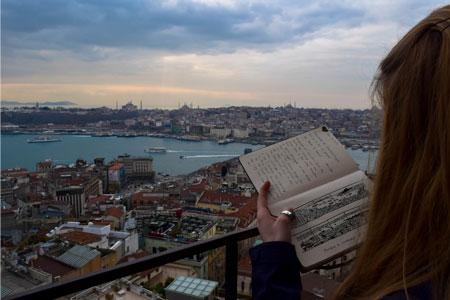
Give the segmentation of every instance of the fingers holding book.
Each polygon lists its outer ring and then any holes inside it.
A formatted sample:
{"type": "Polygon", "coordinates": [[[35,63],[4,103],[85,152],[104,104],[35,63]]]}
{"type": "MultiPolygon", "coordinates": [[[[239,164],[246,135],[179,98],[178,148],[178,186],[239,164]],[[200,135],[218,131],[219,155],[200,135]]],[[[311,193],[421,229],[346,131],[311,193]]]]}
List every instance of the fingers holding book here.
{"type": "Polygon", "coordinates": [[[272,216],[267,206],[267,197],[270,187],[270,182],[268,181],[264,183],[259,192],[259,195],[257,201],[257,212],[258,228],[263,241],[268,242],[276,241],[291,242],[291,230],[290,223],[293,218],[293,210],[289,209],[283,210],[281,214],[276,218],[272,216]]]}

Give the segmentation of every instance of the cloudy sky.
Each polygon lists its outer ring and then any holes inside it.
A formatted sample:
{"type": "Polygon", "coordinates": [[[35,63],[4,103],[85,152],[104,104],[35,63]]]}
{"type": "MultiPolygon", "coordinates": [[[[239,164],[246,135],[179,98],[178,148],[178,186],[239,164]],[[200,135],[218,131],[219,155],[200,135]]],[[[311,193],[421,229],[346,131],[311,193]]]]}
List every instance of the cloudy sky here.
{"type": "Polygon", "coordinates": [[[299,107],[366,108],[370,106],[368,88],[380,60],[407,31],[434,8],[444,5],[445,1],[427,0],[384,0],[326,1],[285,0],[275,1],[236,0],[132,0],[1,0],[1,50],[2,100],[27,102],[32,101],[72,101],[84,107],[101,106],[115,107],[116,101],[121,105],[130,100],[147,108],[175,108],[185,103],[203,107],[217,107],[226,105],[277,106],[290,103],[299,107]]]}

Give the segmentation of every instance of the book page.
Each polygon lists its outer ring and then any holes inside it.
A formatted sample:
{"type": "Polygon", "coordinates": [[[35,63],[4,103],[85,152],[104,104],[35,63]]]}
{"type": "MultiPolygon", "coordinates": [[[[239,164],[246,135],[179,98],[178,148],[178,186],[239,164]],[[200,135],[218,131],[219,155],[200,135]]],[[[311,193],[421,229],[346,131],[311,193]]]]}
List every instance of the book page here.
{"type": "Polygon", "coordinates": [[[301,194],[269,206],[272,214],[277,215],[285,208],[293,208],[296,218],[291,225],[292,242],[295,246],[302,267],[307,269],[327,262],[338,255],[358,244],[364,234],[366,223],[366,216],[368,209],[368,179],[360,170],[353,173],[301,194]]]}
{"type": "Polygon", "coordinates": [[[357,166],[343,146],[329,131],[319,128],[311,131],[272,145],[240,157],[240,161],[256,189],[260,189],[264,182],[268,180],[272,183],[268,199],[269,205],[302,193],[308,190],[316,187],[358,170],[357,166]]]}

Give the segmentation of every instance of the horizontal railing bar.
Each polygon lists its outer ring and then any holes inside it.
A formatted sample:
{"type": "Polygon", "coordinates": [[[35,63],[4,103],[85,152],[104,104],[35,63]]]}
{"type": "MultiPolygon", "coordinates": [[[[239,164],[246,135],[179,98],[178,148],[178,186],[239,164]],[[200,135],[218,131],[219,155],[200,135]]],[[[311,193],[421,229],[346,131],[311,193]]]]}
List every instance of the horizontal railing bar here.
{"type": "Polygon", "coordinates": [[[202,240],[191,244],[185,245],[148,256],[86,274],[70,279],[40,287],[5,297],[3,300],[24,300],[47,299],[54,299],[104,283],[166,264],[181,259],[226,245],[228,241],[240,241],[259,235],[257,227],[250,227],[210,238],[206,240],[202,240]]]}

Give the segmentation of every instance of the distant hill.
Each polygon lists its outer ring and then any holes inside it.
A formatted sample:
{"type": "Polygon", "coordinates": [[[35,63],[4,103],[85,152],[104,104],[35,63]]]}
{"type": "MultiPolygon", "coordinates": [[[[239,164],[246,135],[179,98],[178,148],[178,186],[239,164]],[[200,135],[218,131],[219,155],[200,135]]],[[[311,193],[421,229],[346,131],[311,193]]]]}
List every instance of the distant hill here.
{"type": "MultiPolygon", "coordinates": [[[[38,102],[39,104],[39,106],[74,106],[78,105],[78,104],[68,101],[58,101],[54,102],[38,102]]],[[[1,103],[2,106],[27,106],[32,105],[32,106],[36,105],[36,102],[24,102],[10,101],[6,101],[2,100],[1,103]]]]}

